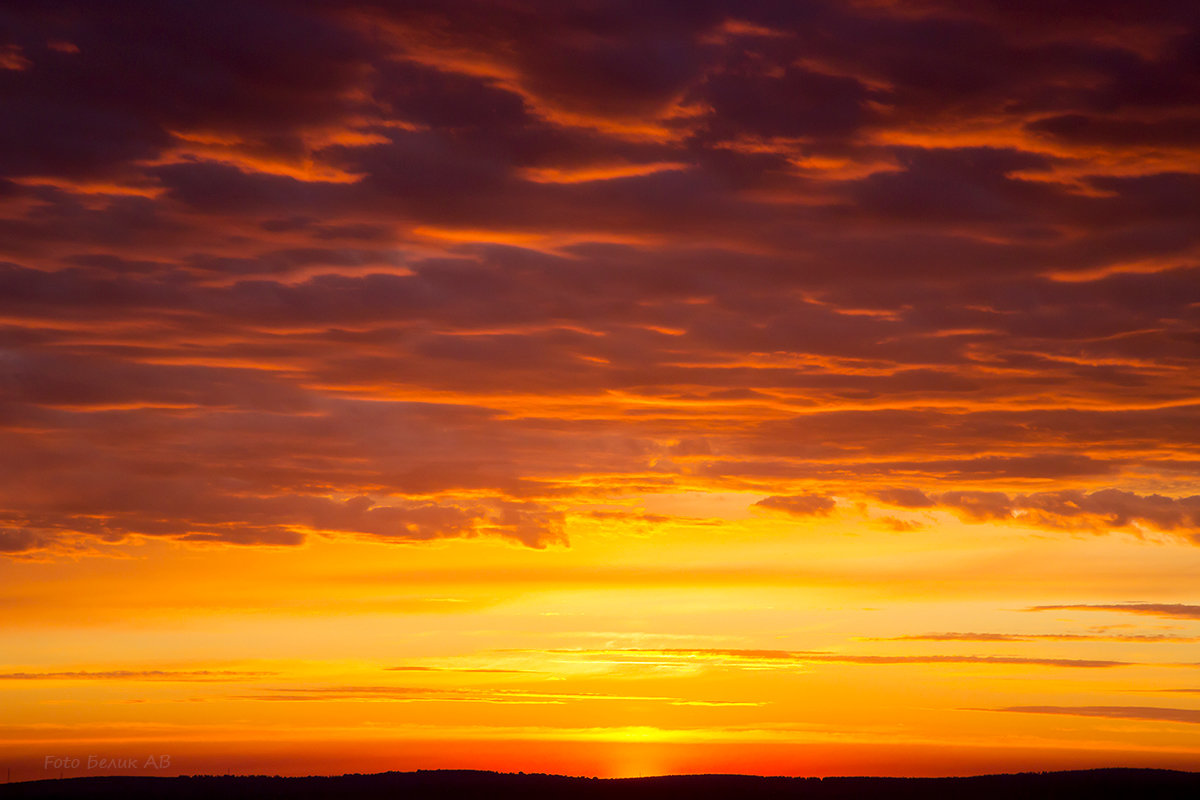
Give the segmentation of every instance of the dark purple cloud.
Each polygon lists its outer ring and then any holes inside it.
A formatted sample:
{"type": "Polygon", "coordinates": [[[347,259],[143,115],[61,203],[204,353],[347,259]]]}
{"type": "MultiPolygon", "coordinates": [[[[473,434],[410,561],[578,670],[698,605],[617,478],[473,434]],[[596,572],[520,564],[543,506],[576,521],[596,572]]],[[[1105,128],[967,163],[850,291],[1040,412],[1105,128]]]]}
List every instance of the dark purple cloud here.
{"type": "Polygon", "coordinates": [[[586,502],[642,493],[703,489],[759,492],[762,506],[822,517],[838,498],[1057,530],[1152,530],[1197,540],[1200,262],[1198,15],[1190,3],[948,3],[610,3],[584,6],[523,0],[514,3],[108,4],[14,2],[0,12],[0,252],[0,552],[23,554],[151,535],[206,542],[294,546],[313,534],[408,540],[497,534],[532,546],[563,541],[586,502]]]}

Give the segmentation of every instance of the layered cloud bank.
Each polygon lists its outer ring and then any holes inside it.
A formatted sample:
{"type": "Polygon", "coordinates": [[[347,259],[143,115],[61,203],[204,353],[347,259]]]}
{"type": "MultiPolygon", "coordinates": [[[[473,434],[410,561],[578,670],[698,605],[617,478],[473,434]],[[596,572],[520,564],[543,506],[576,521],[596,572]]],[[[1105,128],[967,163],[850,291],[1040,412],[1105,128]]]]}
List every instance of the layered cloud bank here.
{"type": "Polygon", "coordinates": [[[1200,81],[1198,17],[1193,3],[1025,4],[931,3],[504,3],[219,4],[185,5],[13,3],[0,14],[0,90],[8,100],[0,138],[0,553],[40,558],[152,536],[199,543],[284,546],[322,535],[401,541],[492,535],[538,547],[568,542],[573,519],[604,502],[667,492],[757,492],[762,510],[804,515],[860,514],[904,530],[940,513],[1051,530],[1123,531],[1198,540],[1200,457],[1200,81]]]}

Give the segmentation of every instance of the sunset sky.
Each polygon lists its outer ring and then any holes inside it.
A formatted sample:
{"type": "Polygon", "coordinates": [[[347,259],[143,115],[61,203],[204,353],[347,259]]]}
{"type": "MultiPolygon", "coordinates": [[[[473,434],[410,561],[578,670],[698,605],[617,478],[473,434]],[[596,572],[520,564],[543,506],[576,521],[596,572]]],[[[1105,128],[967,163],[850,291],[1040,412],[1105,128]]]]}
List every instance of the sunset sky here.
{"type": "Polygon", "coordinates": [[[45,757],[125,759],[143,762],[130,774],[333,773],[453,767],[610,776],[674,773],[942,775],[1103,766],[1200,767],[1200,4],[1190,0],[498,1],[309,3],[8,0],[0,11],[0,762],[20,780],[57,777],[45,757]]]}

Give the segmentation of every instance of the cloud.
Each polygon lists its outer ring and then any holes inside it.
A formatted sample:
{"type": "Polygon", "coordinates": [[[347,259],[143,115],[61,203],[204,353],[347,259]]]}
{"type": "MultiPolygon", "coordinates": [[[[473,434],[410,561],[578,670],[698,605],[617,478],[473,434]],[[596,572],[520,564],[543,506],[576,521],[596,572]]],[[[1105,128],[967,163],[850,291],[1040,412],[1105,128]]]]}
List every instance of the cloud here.
{"type": "Polygon", "coordinates": [[[749,669],[778,668],[793,669],[804,664],[820,662],[871,665],[934,664],[974,663],[979,664],[1004,664],[1082,668],[1104,668],[1131,666],[1131,662],[1092,659],[1053,658],[995,655],[902,655],[842,654],[814,651],[787,651],[730,649],[615,649],[611,650],[557,650],[552,652],[561,655],[573,655],[582,659],[605,662],[642,664],[647,659],[658,659],[665,666],[712,665],[731,666],[749,669]]]}
{"type": "MultiPolygon", "coordinates": [[[[315,3],[302,9],[220,2],[141,13],[137,4],[64,3],[53,14],[30,3],[7,10],[0,50],[0,87],[15,109],[0,134],[0,450],[0,552],[18,556],[89,551],[140,536],[267,547],[294,546],[315,534],[403,542],[490,535],[537,547],[565,541],[570,518],[593,501],[672,491],[755,492],[766,509],[819,517],[857,500],[1053,531],[1157,531],[1200,543],[1193,483],[1200,470],[1196,351],[1200,176],[1196,169],[1196,19],[1185,2],[1090,13],[1084,3],[1002,10],[994,4],[844,4],[612,3],[585,10],[524,1],[472,3],[315,3]]],[[[899,531],[918,523],[872,516],[899,531]]]]}
{"type": "Polygon", "coordinates": [[[405,665],[401,666],[385,667],[389,671],[444,672],[451,672],[513,674],[536,673],[536,670],[512,669],[484,668],[471,668],[436,666],[405,665]]]}
{"type": "Polygon", "coordinates": [[[7,175],[91,176],[117,173],[139,159],[152,159],[170,149],[179,135],[204,130],[213,138],[246,138],[265,150],[298,146],[297,127],[334,122],[354,106],[347,93],[364,74],[366,43],[343,26],[330,26],[315,15],[218,2],[201,9],[183,7],[162,10],[151,18],[139,12],[137,3],[120,2],[103,15],[88,14],[85,5],[66,3],[76,13],[48,14],[31,9],[13,11],[15,34],[30,44],[24,51],[31,68],[7,73],[7,90],[20,107],[0,139],[0,172],[7,175]],[[66,36],[76,51],[45,46],[46,37],[66,36]]]}
{"type": "Polygon", "coordinates": [[[1116,604],[1083,604],[1041,605],[1029,607],[1028,611],[1072,610],[1081,611],[1098,611],[1119,612],[1143,615],[1187,619],[1200,619],[1200,605],[1194,605],[1175,603],[1118,603],[1116,604]]]}
{"type": "Polygon", "coordinates": [[[1181,723],[1200,723],[1200,709],[1191,709],[1133,706],[1015,706],[993,710],[1021,713],[1047,714],[1118,719],[1127,719],[1181,723]]]}
{"type": "Polygon", "coordinates": [[[806,494],[807,495],[784,496],[772,496],[756,502],[755,506],[774,510],[778,510],[794,516],[821,516],[828,515],[836,505],[836,501],[832,498],[820,495],[806,494]]]}
{"type": "Polygon", "coordinates": [[[49,542],[49,538],[37,532],[24,528],[0,528],[0,553],[18,553],[38,549],[44,546],[49,542]]]}
{"type": "Polygon", "coordinates": [[[917,634],[889,637],[867,637],[868,641],[934,641],[997,642],[1056,641],[1094,641],[1144,643],[1191,643],[1200,641],[1200,637],[1171,634],[1132,634],[1094,633],[1082,634],[1060,633],[1041,634],[954,632],[917,634]]]}
{"type": "Polygon", "coordinates": [[[401,687],[393,686],[337,686],[333,687],[279,689],[267,694],[243,695],[242,699],[272,701],[340,701],[403,702],[453,702],[506,704],[558,705],[582,701],[650,702],[678,706],[758,706],[764,703],[754,701],[704,700],[664,696],[619,695],[584,692],[545,692],[521,689],[401,687]]]}
{"type": "Polygon", "coordinates": [[[1200,541],[1200,495],[1173,497],[1156,494],[1142,495],[1117,489],[1106,489],[1090,492],[1067,490],[1012,495],[995,491],[954,491],[928,495],[916,489],[885,489],[870,493],[873,497],[888,504],[908,508],[942,508],[951,510],[968,521],[1007,521],[1053,529],[1079,529],[1100,531],[1111,528],[1121,529],[1139,525],[1160,531],[1179,532],[1194,541],[1200,541]]]}
{"type": "Polygon", "coordinates": [[[0,680],[25,681],[71,681],[86,680],[109,681],[217,682],[252,680],[277,675],[273,672],[217,670],[109,670],[103,671],[18,672],[0,673],[0,680]]]}
{"type": "Polygon", "coordinates": [[[920,490],[911,488],[888,488],[875,491],[871,493],[873,497],[887,504],[904,508],[928,508],[935,505],[935,501],[920,490]]]}
{"type": "Polygon", "coordinates": [[[862,664],[909,664],[966,663],[999,664],[1021,664],[1043,666],[1090,668],[1104,668],[1122,666],[1127,666],[1130,662],[1110,660],[1063,658],[1046,658],[1011,656],[995,656],[946,655],[942,656],[837,656],[819,657],[814,660],[862,664]]]}
{"type": "MultiPolygon", "coordinates": [[[[417,541],[448,537],[500,535],[538,548],[564,540],[564,512],[537,500],[513,499],[490,492],[430,499],[402,497],[373,498],[363,495],[346,498],[329,497],[329,484],[308,485],[309,494],[289,491],[293,481],[330,480],[340,459],[332,455],[309,468],[286,469],[271,478],[265,473],[216,475],[201,463],[191,468],[178,467],[158,475],[127,476],[122,455],[109,452],[114,461],[109,475],[98,475],[93,468],[105,459],[101,455],[87,465],[59,466],[60,482],[52,487],[41,483],[28,467],[37,457],[31,454],[25,469],[10,468],[10,497],[25,491],[22,510],[0,512],[0,520],[9,523],[0,540],[7,551],[16,553],[64,546],[81,536],[112,544],[132,536],[169,537],[180,541],[250,545],[291,546],[301,544],[310,533],[350,535],[382,541],[417,541]],[[259,487],[255,494],[245,491],[248,486],[259,487]]],[[[456,477],[462,487],[480,485],[463,470],[456,477]]],[[[261,443],[273,437],[261,428],[256,432],[261,443]]],[[[415,475],[410,490],[423,491],[415,475]]],[[[237,446],[229,439],[222,445],[209,441],[209,446],[237,446]]]]}

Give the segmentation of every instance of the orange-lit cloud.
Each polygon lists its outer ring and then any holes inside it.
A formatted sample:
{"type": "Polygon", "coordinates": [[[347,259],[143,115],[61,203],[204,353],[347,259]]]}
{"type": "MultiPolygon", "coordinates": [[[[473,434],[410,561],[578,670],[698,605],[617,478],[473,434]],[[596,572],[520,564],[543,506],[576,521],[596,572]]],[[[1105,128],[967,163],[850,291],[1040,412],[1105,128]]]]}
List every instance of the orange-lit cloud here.
{"type": "Polygon", "coordinates": [[[1076,707],[1044,706],[1023,706],[999,709],[1004,711],[1039,714],[1053,714],[1077,716],[1184,723],[1200,723],[1200,709],[1192,709],[1134,706],[1097,707],[1081,706],[1076,707]]]}
{"type": "Polygon", "coordinates": [[[1103,660],[1042,658],[1000,655],[905,655],[841,654],[818,652],[798,652],[759,650],[703,650],[666,649],[662,650],[558,651],[562,655],[601,660],[613,659],[615,663],[678,665],[692,663],[708,663],[755,669],[803,664],[807,662],[824,662],[858,664],[943,664],[966,663],[1098,668],[1129,666],[1126,662],[1103,660]]]}
{"type": "Polygon", "coordinates": [[[104,671],[36,672],[0,673],[0,680],[43,680],[64,681],[87,680],[156,681],[231,681],[259,678],[273,674],[264,672],[243,672],[224,670],[203,670],[181,671],[151,670],[111,670],[104,671]]]}
{"type": "Polygon", "coordinates": [[[1119,612],[1144,615],[1190,619],[1200,619],[1200,605],[1176,603],[1139,603],[1131,602],[1114,604],[1079,604],[1034,606],[1027,610],[1034,611],[1098,611],[1119,612]]]}
{"type": "Polygon", "coordinates": [[[1198,641],[1197,637],[1172,634],[1136,634],[1102,633],[1075,634],[1069,633],[1034,634],[999,633],[948,632],[944,633],[915,634],[891,637],[884,641],[995,642],[1060,641],[1132,642],[1137,643],[1151,642],[1174,643],[1192,643],[1198,641]]]}

